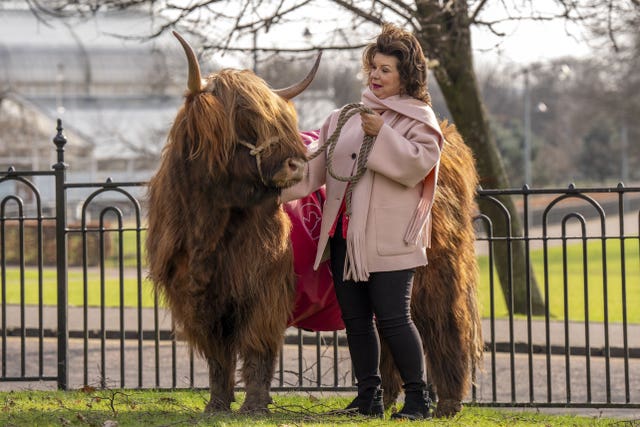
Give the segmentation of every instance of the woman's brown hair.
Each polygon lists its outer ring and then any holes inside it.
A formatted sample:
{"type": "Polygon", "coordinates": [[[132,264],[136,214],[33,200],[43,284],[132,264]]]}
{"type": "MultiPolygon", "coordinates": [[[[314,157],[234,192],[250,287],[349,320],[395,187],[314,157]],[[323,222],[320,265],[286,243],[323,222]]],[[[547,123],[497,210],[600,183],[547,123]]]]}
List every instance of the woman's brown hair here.
{"type": "Polygon", "coordinates": [[[363,52],[362,60],[364,72],[369,75],[375,54],[379,53],[397,58],[402,90],[401,94],[406,94],[423,101],[430,105],[431,101],[427,85],[427,62],[420,44],[413,34],[392,24],[384,24],[381,33],[377,36],[376,41],[366,46],[363,52]]]}

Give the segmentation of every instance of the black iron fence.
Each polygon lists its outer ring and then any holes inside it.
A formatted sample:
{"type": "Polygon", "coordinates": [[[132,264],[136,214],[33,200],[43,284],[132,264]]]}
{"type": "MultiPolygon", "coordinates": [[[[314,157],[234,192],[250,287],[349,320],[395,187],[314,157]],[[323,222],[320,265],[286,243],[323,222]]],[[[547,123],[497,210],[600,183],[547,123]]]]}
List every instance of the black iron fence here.
{"type": "MultiPolygon", "coordinates": [[[[621,184],[614,188],[479,190],[478,199],[497,208],[492,218],[479,214],[476,223],[485,352],[483,366],[474,367],[476,378],[467,400],[482,405],[640,407],[640,188],[627,188],[621,184]],[[496,235],[496,221],[523,223],[523,236],[510,232],[496,235]],[[517,213],[514,217],[504,205],[505,196],[514,202],[517,213]],[[517,258],[525,261],[520,274],[515,267],[517,258]]],[[[144,273],[144,182],[68,183],[64,152],[66,141],[59,121],[56,138],[57,160],[51,171],[17,171],[12,169],[0,174],[1,354],[0,389],[47,386],[68,389],[87,385],[116,388],[156,388],[207,387],[208,376],[205,362],[190,352],[183,341],[172,333],[172,320],[155,295],[144,273]],[[44,201],[36,182],[55,188],[52,203],[44,201]]],[[[343,332],[314,333],[291,328],[287,333],[273,385],[275,390],[354,390],[351,366],[343,332]]]]}

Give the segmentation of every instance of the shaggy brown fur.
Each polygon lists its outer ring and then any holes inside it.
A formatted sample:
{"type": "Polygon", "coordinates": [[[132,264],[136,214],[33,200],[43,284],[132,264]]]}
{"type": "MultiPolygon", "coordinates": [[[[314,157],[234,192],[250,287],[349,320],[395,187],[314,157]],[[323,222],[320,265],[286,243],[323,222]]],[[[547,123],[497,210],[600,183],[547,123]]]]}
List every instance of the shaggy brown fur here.
{"type": "MultiPolygon", "coordinates": [[[[454,126],[445,121],[440,124],[446,140],[442,153],[436,198],[432,210],[433,226],[431,247],[428,251],[429,265],[417,269],[412,296],[412,315],[423,341],[426,356],[428,372],[438,397],[435,416],[440,417],[453,415],[462,409],[461,402],[470,389],[472,363],[476,365],[481,360],[483,347],[479,309],[477,303],[477,265],[474,247],[475,235],[472,222],[476,209],[474,199],[478,182],[473,156],[454,126]]],[[[396,401],[402,383],[387,348],[383,347],[381,366],[385,403],[387,407],[396,401]]]]}
{"type": "Polygon", "coordinates": [[[286,102],[271,91],[262,79],[247,71],[225,70],[208,77],[200,92],[187,94],[184,106],[180,110],[170,131],[159,169],[150,182],[147,245],[150,276],[157,290],[166,300],[179,329],[191,346],[208,361],[210,375],[210,399],[206,411],[229,411],[234,397],[236,358],[242,360],[242,376],[247,392],[241,411],[266,411],[270,400],[269,391],[277,356],[292,307],[295,290],[289,219],[277,200],[280,189],[299,181],[303,173],[296,174],[294,163],[303,165],[306,149],[298,133],[295,114],[286,102]],[[258,146],[277,139],[261,156],[261,168],[267,184],[263,184],[249,148],[239,144],[240,139],[258,146]]]}

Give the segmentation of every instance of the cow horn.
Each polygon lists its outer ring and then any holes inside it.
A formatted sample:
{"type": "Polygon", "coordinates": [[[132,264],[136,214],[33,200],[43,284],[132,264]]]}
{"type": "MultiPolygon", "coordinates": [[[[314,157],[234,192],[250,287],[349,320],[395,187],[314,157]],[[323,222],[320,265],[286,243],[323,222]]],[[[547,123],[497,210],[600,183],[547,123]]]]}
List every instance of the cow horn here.
{"type": "Polygon", "coordinates": [[[201,77],[200,68],[195,54],[192,48],[186,40],[177,32],[173,31],[173,35],[177,38],[183,47],[187,57],[189,70],[188,77],[188,88],[190,93],[196,93],[200,92],[201,88],[201,77]]]}
{"type": "Polygon", "coordinates": [[[277,89],[272,91],[281,97],[287,100],[293,99],[307,88],[314,78],[318,68],[322,54],[322,52],[319,52],[313,67],[304,79],[296,84],[282,89],[277,89]]]}

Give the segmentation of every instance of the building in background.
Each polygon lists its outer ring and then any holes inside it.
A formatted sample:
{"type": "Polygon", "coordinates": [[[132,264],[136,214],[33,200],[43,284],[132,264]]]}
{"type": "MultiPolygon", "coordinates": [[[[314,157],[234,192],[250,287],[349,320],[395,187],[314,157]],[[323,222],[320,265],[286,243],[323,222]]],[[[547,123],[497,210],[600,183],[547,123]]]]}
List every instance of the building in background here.
{"type": "Polygon", "coordinates": [[[0,168],[12,165],[17,168],[49,169],[54,152],[51,140],[55,134],[56,118],[62,119],[68,141],[65,153],[70,165],[69,180],[132,180],[147,179],[155,168],[168,127],[181,101],[184,73],[184,59],[178,47],[168,45],[166,36],[146,42],[128,40],[103,34],[105,33],[138,35],[148,19],[143,13],[107,13],[82,23],[53,19],[43,22],[27,9],[2,9],[0,14],[0,168]]]}
{"type": "MultiPolygon", "coordinates": [[[[56,119],[61,118],[68,142],[65,148],[65,159],[69,167],[67,175],[69,182],[147,181],[156,169],[167,133],[181,104],[187,78],[187,67],[183,49],[169,33],[150,40],[143,37],[151,28],[152,20],[145,11],[103,12],[88,20],[68,20],[34,15],[25,5],[0,4],[0,170],[13,167],[18,170],[49,170],[57,155],[52,140],[56,132],[56,119]]],[[[296,100],[302,130],[320,127],[324,118],[335,106],[328,95],[314,91],[307,91],[296,100]]],[[[53,200],[52,186],[46,185],[42,188],[44,200],[53,200]]],[[[215,71],[217,65],[204,61],[201,65],[204,73],[215,71]]],[[[80,200],[86,195],[69,195],[80,200]]],[[[12,190],[0,190],[0,196],[12,190]]]]}

